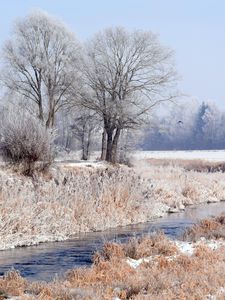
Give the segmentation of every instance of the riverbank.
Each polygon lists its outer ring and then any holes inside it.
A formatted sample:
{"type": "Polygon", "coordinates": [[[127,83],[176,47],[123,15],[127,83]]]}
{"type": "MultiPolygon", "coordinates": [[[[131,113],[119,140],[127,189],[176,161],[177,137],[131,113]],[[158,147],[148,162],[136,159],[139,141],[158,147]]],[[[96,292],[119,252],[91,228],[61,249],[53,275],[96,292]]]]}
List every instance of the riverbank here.
{"type": "Polygon", "coordinates": [[[74,164],[54,165],[49,172],[32,178],[26,177],[14,172],[10,169],[0,169],[0,176],[1,187],[0,196],[0,204],[1,208],[0,225],[0,249],[2,250],[19,246],[33,245],[42,242],[63,240],[74,237],[79,232],[99,231],[129,224],[143,222],[163,215],[167,209],[166,205],[155,202],[152,196],[152,190],[148,181],[140,177],[130,168],[123,166],[111,167],[113,166],[103,164],[82,166],[74,164]]]}
{"type": "Polygon", "coordinates": [[[0,168],[0,175],[1,186],[0,195],[1,214],[0,219],[0,250],[22,246],[27,246],[50,241],[60,241],[72,238],[79,232],[99,231],[126,225],[145,222],[161,216],[168,212],[177,212],[184,209],[188,205],[225,200],[225,174],[221,172],[210,173],[187,170],[180,166],[162,165],[155,165],[145,160],[136,162],[134,168],[123,166],[114,167],[101,163],[91,163],[79,164],[73,163],[55,164],[48,173],[31,178],[20,175],[9,168],[0,168]]]}
{"type": "Polygon", "coordinates": [[[23,277],[29,280],[36,281],[45,281],[50,282],[56,277],[61,279],[65,273],[72,267],[76,268],[83,267],[91,267],[93,254],[97,251],[101,250],[105,243],[115,241],[118,243],[125,243],[135,237],[143,237],[155,232],[164,232],[166,236],[172,239],[177,239],[189,228],[201,220],[215,216],[219,216],[225,209],[225,202],[218,202],[209,204],[206,203],[188,207],[183,211],[173,214],[167,214],[161,218],[155,219],[150,222],[129,225],[106,230],[105,231],[82,233],[78,234],[75,239],[70,239],[63,241],[44,243],[34,246],[24,248],[20,247],[3,251],[0,251],[0,277],[13,267],[20,272],[23,277]]]}
{"type": "Polygon", "coordinates": [[[146,299],[161,300],[183,299],[214,300],[222,300],[225,296],[225,241],[224,237],[225,223],[225,215],[216,218],[208,219],[202,221],[188,230],[181,240],[171,240],[162,234],[155,234],[139,239],[133,239],[124,244],[112,243],[106,243],[101,251],[96,253],[93,259],[93,265],[89,268],[79,268],[68,271],[62,280],[56,279],[50,283],[40,282],[31,282],[23,278],[15,271],[10,271],[0,278],[0,292],[11,299],[25,300],[38,299],[55,299],[70,300],[74,299],[119,300],[131,299],[138,300],[146,299]]]}

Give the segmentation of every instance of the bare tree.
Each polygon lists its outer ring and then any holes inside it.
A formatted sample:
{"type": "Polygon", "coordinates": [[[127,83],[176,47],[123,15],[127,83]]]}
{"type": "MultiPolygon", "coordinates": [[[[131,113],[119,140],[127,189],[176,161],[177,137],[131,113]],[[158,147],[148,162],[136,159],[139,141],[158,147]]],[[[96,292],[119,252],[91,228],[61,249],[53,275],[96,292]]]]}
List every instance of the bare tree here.
{"type": "Polygon", "coordinates": [[[29,99],[37,106],[38,116],[49,127],[54,125],[56,112],[62,108],[69,99],[71,86],[78,80],[78,65],[80,62],[80,46],[74,36],[59,20],[55,19],[44,12],[37,11],[30,14],[26,17],[15,24],[12,37],[5,45],[3,49],[4,67],[2,74],[1,79],[5,86],[11,90],[24,96],[25,99],[29,99]]]}
{"type": "Polygon", "coordinates": [[[122,163],[127,165],[130,166],[132,165],[131,161],[132,155],[133,152],[138,149],[142,141],[144,136],[143,133],[143,128],[139,128],[138,130],[131,129],[127,128],[129,129],[123,129],[121,133],[120,140],[118,144],[118,159],[119,163],[122,163]]]}
{"type": "Polygon", "coordinates": [[[114,29],[107,29],[99,33],[87,44],[84,74],[84,84],[86,87],[80,98],[82,105],[98,113],[101,117],[104,123],[103,144],[103,150],[105,149],[104,144],[106,138],[106,157],[102,153],[102,157],[111,162],[116,162],[117,156],[118,141],[122,130],[136,128],[145,122],[149,111],[157,104],[164,101],[173,99],[174,95],[171,92],[176,76],[173,63],[173,52],[169,49],[162,46],[155,35],[150,32],[137,31],[129,32],[122,28],[116,28],[114,29]]]}
{"type": "Polygon", "coordinates": [[[87,160],[89,158],[90,154],[90,148],[94,137],[98,132],[100,128],[100,123],[99,119],[96,115],[96,113],[88,109],[79,109],[79,113],[75,114],[78,115],[74,117],[73,123],[70,127],[72,131],[74,137],[80,142],[82,151],[82,155],[81,159],[83,160],[87,160]]]}
{"type": "Polygon", "coordinates": [[[58,135],[56,141],[55,139],[56,146],[57,144],[58,151],[63,151],[70,152],[71,150],[75,150],[76,146],[75,139],[73,136],[73,133],[71,129],[71,124],[73,124],[73,117],[71,113],[71,110],[66,108],[67,109],[62,109],[58,114],[56,118],[56,122],[55,127],[56,125],[58,135]]]}

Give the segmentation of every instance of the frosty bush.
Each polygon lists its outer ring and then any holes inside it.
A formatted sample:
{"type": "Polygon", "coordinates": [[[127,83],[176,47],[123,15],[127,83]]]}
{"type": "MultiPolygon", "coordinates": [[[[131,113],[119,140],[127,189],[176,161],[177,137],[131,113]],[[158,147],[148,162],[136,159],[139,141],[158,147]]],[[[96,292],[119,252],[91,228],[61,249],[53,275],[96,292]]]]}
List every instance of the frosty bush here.
{"type": "Polygon", "coordinates": [[[19,166],[23,174],[28,175],[32,175],[35,170],[42,170],[48,167],[51,163],[54,157],[53,144],[54,132],[46,128],[40,121],[32,115],[25,111],[19,112],[7,111],[4,116],[1,126],[1,139],[0,146],[1,150],[4,160],[13,164],[19,166]]]}

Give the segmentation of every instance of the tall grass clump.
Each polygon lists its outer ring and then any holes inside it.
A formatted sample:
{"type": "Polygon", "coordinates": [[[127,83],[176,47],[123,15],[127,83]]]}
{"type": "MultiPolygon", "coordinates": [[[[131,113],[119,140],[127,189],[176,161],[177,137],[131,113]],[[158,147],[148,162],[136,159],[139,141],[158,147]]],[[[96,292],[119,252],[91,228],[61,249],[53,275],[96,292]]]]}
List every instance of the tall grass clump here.
{"type": "Polygon", "coordinates": [[[0,148],[4,160],[19,168],[22,173],[26,175],[32,175],[35,170],[42,170],[46,168],[50,165],[54,158],[53,143],[54,135],[53,131],[46,128],[39,119],[24,110],[15,112],[16,111],[8,110],[4,115],[4,117],[1,123],[1,133],[0,148]]]}

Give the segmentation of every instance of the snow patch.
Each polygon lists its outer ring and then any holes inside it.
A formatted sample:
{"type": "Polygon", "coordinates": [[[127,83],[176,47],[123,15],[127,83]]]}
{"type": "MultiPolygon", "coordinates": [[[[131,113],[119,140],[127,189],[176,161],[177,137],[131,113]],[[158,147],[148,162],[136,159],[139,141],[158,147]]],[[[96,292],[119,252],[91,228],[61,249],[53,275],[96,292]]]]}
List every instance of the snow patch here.
{"type": "Polygon", "coordinates": [[[215,250],[222,246],[225,246],[225,241],[223,240],[208,240],[203,237],[198,240],[198,241],[194,243],[179,241],[175,241],[175,244],[181,253],[188,255],[192,255],[194,252],[195,248],[201,244],[206,246],[210,248],[211,250],[215,250]]]}
{"type": "Polygon", "coordinates": [[[127,259],[127,262],[131,267],[136,269],[138,267],[143,263],[145,262],[149,262],[153,260],[154,257],[150,257],[146,258],[142,258],[137,260],[130,258],[127,259]]]}
{"type": "Polygon", "coordinates": [[[184,242],[180,241],[175,241],[175,244],[180,252],[187,255],[192,255],[194,251],[194,247],[193,243],[184,242]]]}
{"type": "MultiPolygon", "coordinates": [[[[179,240],[174,241],[174,243],[178,249],[180,253],[190,256],[193,255],[194,252],[197,246],[201,245],[201,244],[206,246],[213,250],[215,250],[222,246],[225,246],[225,241],[223,240],[206,240],[205,238],[201,238],[200,240],[194,243],[182,241],[177,241],[179,240]]],[[[154,260],[158,257],[160,257],[160,255],[155,255],[149,257],[137,259],[127,258],[126,262],[133,268],[135,269],[139,267],[142,263],[147,263],[154,260]]],[[[168,261],[174,260],[177,256],[178,255],[174,255],[172,256],[166,256],[164,257],[168,259],[168,261]]]]}

